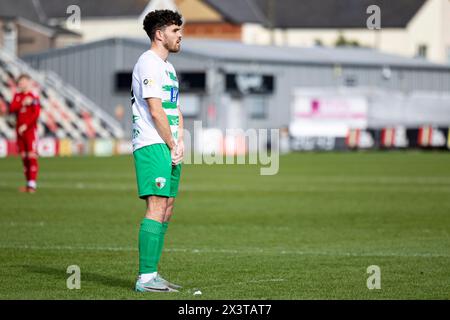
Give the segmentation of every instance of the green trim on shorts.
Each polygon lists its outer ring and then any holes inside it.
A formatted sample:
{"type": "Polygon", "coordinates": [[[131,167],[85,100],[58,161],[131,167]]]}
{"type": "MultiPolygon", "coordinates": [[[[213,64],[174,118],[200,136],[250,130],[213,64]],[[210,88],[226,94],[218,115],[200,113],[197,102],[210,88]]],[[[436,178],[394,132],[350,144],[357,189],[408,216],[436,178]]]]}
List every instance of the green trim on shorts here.
{"type": "Polygon", "coordinates": [[[181,163],[176,166],[172,166],[170,150],[166,144],[162,143],[163,144],[153,144],[138,149],[133,152],[137,182],[138,192],[139,197],[142,199],[153,195],[165,197],[177,197],[179,184],[181,173],[181,163]]]}

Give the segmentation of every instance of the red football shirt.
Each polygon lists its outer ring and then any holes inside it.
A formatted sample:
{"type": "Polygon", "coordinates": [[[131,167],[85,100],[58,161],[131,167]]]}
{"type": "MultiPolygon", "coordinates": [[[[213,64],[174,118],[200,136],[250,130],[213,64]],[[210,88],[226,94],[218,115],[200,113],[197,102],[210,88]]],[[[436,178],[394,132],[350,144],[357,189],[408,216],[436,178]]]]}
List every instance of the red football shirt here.
{"type": "Polygon", "coordinates": [[[30,92],[24,93],[16,93],[10,105],[10,113],[16,113],[16,131],[21,125],[26,124],[27,126],[26,131],[36,129],[41,107],[40,104],[39,97],[30,92]],[[29,105],[25,106],[23,104],[24,100],[28,97],[33,101],[29,105]]]}

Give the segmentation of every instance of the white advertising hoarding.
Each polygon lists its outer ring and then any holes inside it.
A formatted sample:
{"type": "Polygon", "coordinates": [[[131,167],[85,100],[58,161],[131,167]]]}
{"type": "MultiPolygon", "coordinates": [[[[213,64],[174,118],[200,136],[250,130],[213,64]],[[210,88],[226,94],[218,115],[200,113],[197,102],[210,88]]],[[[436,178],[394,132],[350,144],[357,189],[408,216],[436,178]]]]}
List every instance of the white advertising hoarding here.
{"type": "Polygon", "coordinates": [[[350,129],[363,129],[367,128],[368,118],[368,103],[367,98],[363,96],[339,93],[337,92],[315,91],[302,92],[300,91],[295,93],[292,109],[292,120],[290,124],[290,134],[295,137],[345,137],[350,129]]]}

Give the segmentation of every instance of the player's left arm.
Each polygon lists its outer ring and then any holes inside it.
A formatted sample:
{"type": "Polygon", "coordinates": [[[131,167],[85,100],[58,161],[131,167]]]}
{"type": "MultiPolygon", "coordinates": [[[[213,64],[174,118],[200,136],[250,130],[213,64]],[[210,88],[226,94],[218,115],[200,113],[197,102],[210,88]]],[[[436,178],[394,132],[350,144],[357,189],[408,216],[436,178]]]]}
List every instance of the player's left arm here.
{"type": "Polygon", "coordinates": [[[178,134],[176,152],[175,159],[174,157],[172,163],[175,165],[179,164],[182,160],[184,155],[184,127],[183,116],[181,111],[179,107],[177,108],[179,116],[178,130],[178,134]]]}
{"type": "Polygon", "coordinates": [[[178,142],[183,142],[184,134],[184,127],[183,116],[181,111],[178,107],[179,118],[179,122],[178,135],[178,142]]]}
{"type": "Polygon", "coordinates": [[[41,107],[40,100],[38,96],[35,96],[30,104],[31,104],[32,108],[32,114],[30,118],[30,124],[37,124],[39,117],[41,109],[41,107]]]}

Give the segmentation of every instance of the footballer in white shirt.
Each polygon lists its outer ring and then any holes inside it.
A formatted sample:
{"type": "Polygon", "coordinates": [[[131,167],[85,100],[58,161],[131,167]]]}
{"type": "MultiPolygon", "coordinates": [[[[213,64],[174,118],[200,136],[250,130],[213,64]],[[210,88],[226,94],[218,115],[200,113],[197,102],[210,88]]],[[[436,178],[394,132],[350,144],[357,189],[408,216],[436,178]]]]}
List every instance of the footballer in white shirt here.
{"type": "Polygon", "coordinates": [[[165,234],[171,217],[173,213],[174,202],[177,194],[184,151],[183,136],[183,119],[179,106],[178,79],[174,68],[168,60],[169,53],[175,53],[180,51],[182,36],[182,18],[179,13],[168,10],[156,10],[147,14],[144,20],[144,29],[151,41],[150,48],[140,56],[133,70],[131,99],[133,128],[132,135],[133,151],[139,198],[146,200],[146,213],[139,230],[139,276],[135,285],[135,290],[141,292],[174,292],[181,287],[162,278],[158,273],[158,265],[163,247],[165,234]]]}

